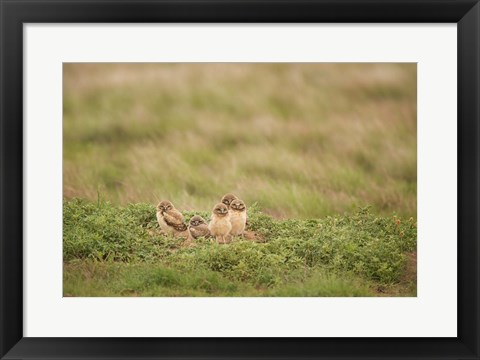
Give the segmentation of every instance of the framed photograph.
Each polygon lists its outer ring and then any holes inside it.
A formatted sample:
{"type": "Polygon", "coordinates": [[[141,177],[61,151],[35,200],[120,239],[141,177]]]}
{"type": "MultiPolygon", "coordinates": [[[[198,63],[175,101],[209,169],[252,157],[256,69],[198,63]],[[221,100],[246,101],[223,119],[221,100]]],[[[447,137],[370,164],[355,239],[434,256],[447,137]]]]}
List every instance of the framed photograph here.
{"type": "Polygon", "coordinates": [[[477,1],[296,1],[116,1],[1,1],[1,119],[0,196],[1,202],[0,355],[1,359],[70,358],[426,358],[479,359],[479,128],[480,6],[477,1]]]}

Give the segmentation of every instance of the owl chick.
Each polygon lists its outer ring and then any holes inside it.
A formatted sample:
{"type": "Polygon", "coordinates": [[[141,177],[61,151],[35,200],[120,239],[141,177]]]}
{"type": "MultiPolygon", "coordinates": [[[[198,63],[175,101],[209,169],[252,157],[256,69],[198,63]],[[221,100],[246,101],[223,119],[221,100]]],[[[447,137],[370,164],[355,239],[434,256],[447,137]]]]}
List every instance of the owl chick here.
{"type": "MultiPolygon", "coordinates": [[[[232,201],[238,199],[238,198],[236,195],[229,193],[225,195],[224,195],[221,201],[223,203],[230,209],[230,205],[232,201]]],[[[249,225],[248,216],[247,214],[246,216],[246,226],[248,226],[249,225]]]]}
{"type": "Polygon", "coordinates": [[[230,221],[232,226],[230,234],[234,236],[243,235],[245,229],[247,218],[246,210],[246,206],[244,202],[240,199],[236,199],[231,202],[229,211],[230,217],[230,221]]]}
{"type": "Polygon", "coordinates": [[[217,242],[222,243],[226,243],[229,234],[231,230],[232,226],[230,222],[230,218],[227,206],[222,203],[218,203],[213,209],[210,223],[209,223],[208,227],[210,234],[216,238],[217,242]]]}
{"type": "Polygon", "coordinates": [[[157,212],[156,214],[159,225],[163,232],[167,235],[172,235],[178,237],[183,237],[187,238],[188,236],[187,226],[184,222],[183,215],[176,209],[170,201],[165,200],[160,202],[157,206],[157,212]]]}
{"type": "Polygon", "coordinates": [[[227,208],[229,208],[232,201],[236,199],[238,199],[234,194],[228,193],[222,197],[221,202],[227,206],[227,208]]]}
{"type": "Polygon", "coordinates": [[[201,216],[197,215],[194,215],[190,220],[188,228],[191,238],[196,239],[200,237],[208,237],[210,234],[207,223],[206,222],[201,216]]]}

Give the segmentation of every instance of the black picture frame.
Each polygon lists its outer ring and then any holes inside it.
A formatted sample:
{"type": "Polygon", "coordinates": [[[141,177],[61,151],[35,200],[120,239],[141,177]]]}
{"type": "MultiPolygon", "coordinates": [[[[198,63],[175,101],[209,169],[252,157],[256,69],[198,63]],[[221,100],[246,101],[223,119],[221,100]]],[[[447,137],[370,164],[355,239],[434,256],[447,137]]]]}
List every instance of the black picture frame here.
{"type": "Polygon", "coordinates": [[[263,0],[256,1],[222,0],[35,0],[0,0],[1,23],[0,104],[0,250],[0,357],[6,359],[45,359],[49,358],[82,359],[130,358],[149,359],[270,358],[330,358],[343,359],[358,358],[479,359],[479,305],[480,301],[479,252],[479,167],[480,6],[478,0],[263,0]],[[236,338],[211,339],[206,338],[23,338],[23,75],[23,23],[139,23],[143,22],[234,22],[357,23],[458,23],[458,291],[458,337],[451,338],[267,338],[236,338]]]}

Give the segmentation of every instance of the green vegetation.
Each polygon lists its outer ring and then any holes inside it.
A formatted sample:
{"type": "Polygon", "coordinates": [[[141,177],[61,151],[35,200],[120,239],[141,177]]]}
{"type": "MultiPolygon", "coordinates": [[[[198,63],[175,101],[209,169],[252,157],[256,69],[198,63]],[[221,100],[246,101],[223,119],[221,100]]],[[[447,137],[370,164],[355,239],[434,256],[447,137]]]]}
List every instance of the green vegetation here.
{"type": "Polygon", "coordinates": [[[416,216],[416,64],[237,64],[64,64],[64,198],[76,197],[97,201],[97,191],[114,204],[123,205],[140,202],[156,204],[156,197],[169,199],[180,209],[209,211],[225,192],[234,192],[248,204],[259,202],[264,212],[277,218],[307,219],[354,211],[357,205],[372,204],[380,215],[389,216],[394,212],[404,217],[416,216]]]}
{"type": "Polygon", "coordinates": [[[68,64],[64,65],[63,102],[64,296],[416,296],[416,231],[417,193],[416,64],[338,64],[316,63],[234,64],[68,64]],[[154,206],[160,198],[170,200],[189,218],[196,212],[207,218],[214,205],[226,192],[233,192],[244,200],[249,210],[249,230],[245,239],[235,239],[231,244],[219,245],[209,239],[201,239],[192,244],[159,235],[154,206]],[[360,207],[371,203],[372,210],[360,207]]]}
{"type": "MultiPolygon", "coordinates": [[[[245,239],[236,238],[230,244],[220,245],[209,239],[200,239],[192,243],[159,235],[154,206],[147,204],[131,204],[125,207],[113,205],[100,199],[96,202],[74,199],[64,201],[63,235],[64,239],[64,296],[374,296],[385,295],[416,296],[416,268],[410,263],[416,248],[416,224],[413,218],[405,219],[395,216],[386,217],[374,215],[369,208],[358,209],[355,213],[310,220],[277,220],[265,214],[255,205],[248,208],[249,230],[245,239]]],[[[194,213],[185,211],[187,221],[194,213]]],[[[209,213],[199,213],[207,219],[209,213]]]]}

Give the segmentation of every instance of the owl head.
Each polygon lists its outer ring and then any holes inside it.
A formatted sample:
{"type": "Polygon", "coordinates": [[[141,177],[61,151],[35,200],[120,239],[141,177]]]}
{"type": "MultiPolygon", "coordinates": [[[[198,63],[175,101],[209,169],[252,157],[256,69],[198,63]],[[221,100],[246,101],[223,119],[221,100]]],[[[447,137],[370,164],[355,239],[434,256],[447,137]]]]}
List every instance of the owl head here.
{"type": "Polygon", "coordinates": [[[228,208],[225,204],[221,203],[218,204],[217,203],[213,209],[213,214],[218,215],[216,216],[222,217],[226,216],[228,213],[228,208]]]}
{"type": "Polygon", "coordinates": [[[230,209],[234,210],[232,211],[237,211],[241,212],[246,210],[246,206],[244,202],[243,201],[239,199],[236,199],[232,201],[230,205],[230,209]]]}
{"type": "Polygon", "coordinates": [[[206,224],[206,222],[201,216],[197,215],[196,215],[192,217],[189,222],[189,225],[194,227],[197,226],[204,224],[206,224]]]}
{"type": "Polygon", "coordinates": [[[227,206],[228,207],[230,206],[231,202],[238,198],[233,194],[230,193],[226,194],[222,197],[221,202],[227,206]]]}
{"type": "Polygon", "coordinates": [[[162,200],[157,206],[157,211],[158,211],[162,212],[170,210],[174,208],[173,204],[170,201],[166,200],[162,200]]]}

